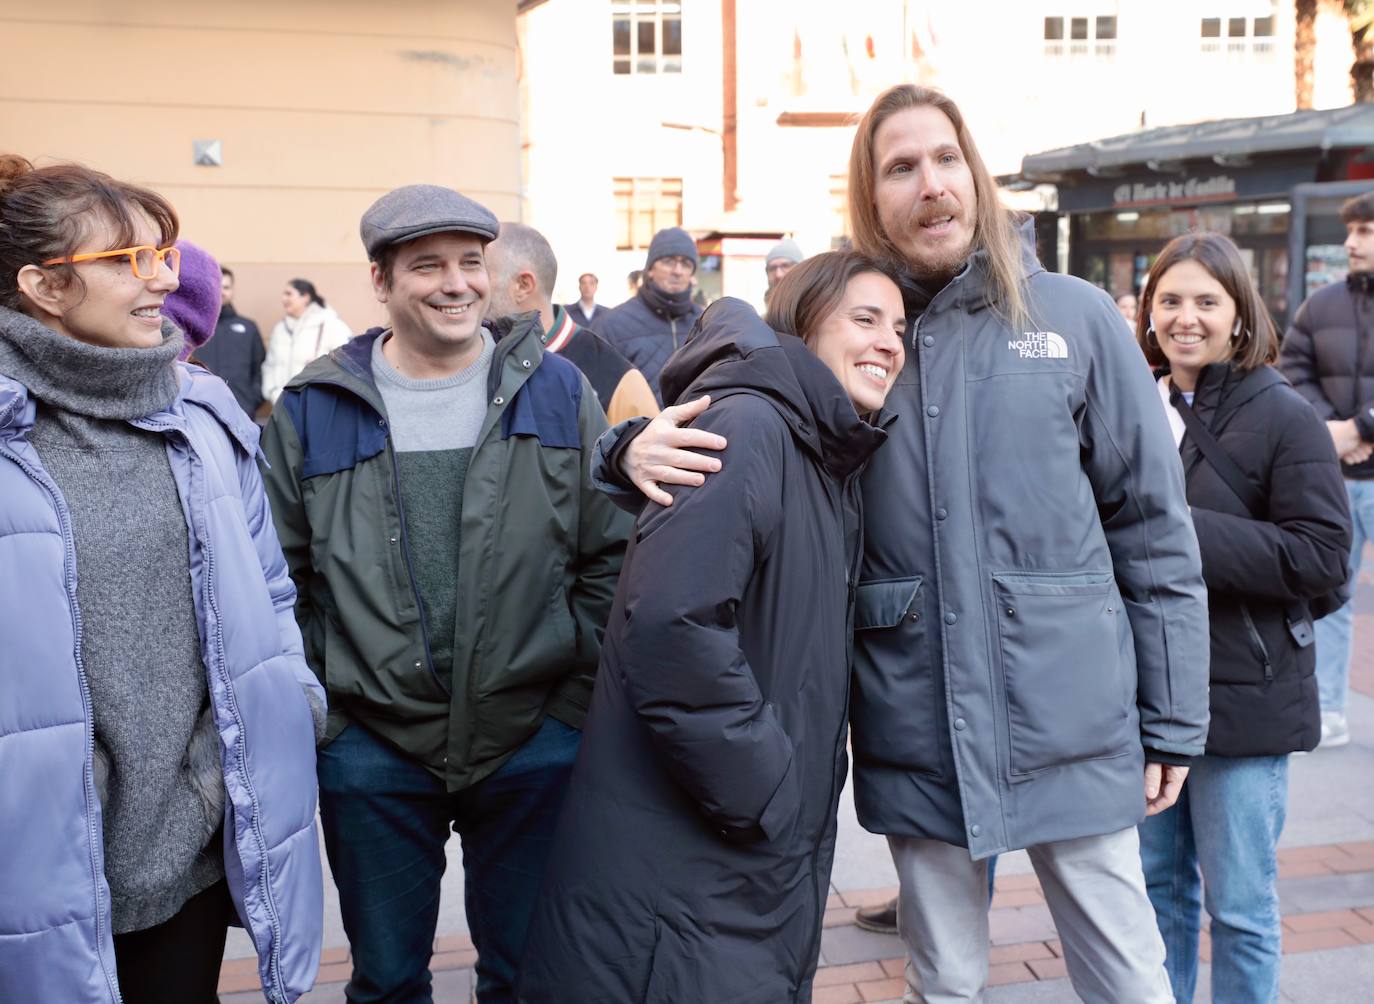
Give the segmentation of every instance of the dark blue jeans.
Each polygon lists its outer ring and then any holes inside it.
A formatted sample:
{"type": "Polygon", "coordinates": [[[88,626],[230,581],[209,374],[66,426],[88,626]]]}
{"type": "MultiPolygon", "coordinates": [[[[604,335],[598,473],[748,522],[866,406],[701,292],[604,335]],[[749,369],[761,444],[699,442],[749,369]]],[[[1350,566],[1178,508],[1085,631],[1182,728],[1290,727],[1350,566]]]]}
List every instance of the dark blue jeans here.
{"type": "Polygon", "coordinates": [[[497,772],[471,788],[451,795],[426,768],[355,723],[319,752],[320,805],[327,855],[340,898],[342,919],[352,949],[353,972],[345,993],[351,1004],[432,1004],[430,962],[437,922],[446,843],[451,827],[462,839],[467,922],[478,954],[476,993],[480,1004],[506,1004],[515,1000],[517,968],[540,887],[557,816],[582,733],[549,717],[497,772]]]}

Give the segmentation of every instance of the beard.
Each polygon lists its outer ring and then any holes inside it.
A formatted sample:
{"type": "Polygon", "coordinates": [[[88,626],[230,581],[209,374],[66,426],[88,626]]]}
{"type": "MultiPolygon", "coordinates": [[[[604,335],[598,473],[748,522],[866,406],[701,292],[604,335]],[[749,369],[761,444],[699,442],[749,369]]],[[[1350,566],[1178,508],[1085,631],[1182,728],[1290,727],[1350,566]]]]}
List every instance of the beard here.
{"type": "Polygon", "coordinates": [[[972,250],[974,228],[959,204],[950,199],[942,199],[923,207],[903,223],[897,245],[906,264],[915,274],[937,278],[948,279],[957,273],[967,260],[972,250]],[[963,228],[967,235],[962,241],[952,234],[952,239],[937,242],[934,246],[928,246],[923,239],[923,227],[945,217],[951,218],[951,226],[963,228]]]}

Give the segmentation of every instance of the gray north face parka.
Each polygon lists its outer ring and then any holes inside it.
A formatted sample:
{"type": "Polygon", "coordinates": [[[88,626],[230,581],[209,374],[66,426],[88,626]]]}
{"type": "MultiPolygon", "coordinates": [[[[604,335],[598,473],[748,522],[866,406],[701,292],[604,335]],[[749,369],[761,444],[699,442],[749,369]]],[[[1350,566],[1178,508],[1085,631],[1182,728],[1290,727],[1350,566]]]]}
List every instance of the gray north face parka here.
{"type": "Polygon", "coordinates": [[[1039,843],[1112,832],[1134,825],[1144,816],[1143,769],[1146,758],[1181,764],[1204,751],[1208,719],[1208,619],[1197,543],[1185,498],[1181,465],[1148,365],[1108,296],[1078,278],[1046,272],[1035,260],[1027,227],[1023,256],[1032,322],[1014,327],[988,304],[986,259],[981,252],[918,313],[909,332],[905,368],[887,402],[900,419],[864,475],[865,557],[856,597],[856,668],[851,700],[856,805],[861,823],[873,832],[937,839],[969,848],[975,858],[1039,843]]]}

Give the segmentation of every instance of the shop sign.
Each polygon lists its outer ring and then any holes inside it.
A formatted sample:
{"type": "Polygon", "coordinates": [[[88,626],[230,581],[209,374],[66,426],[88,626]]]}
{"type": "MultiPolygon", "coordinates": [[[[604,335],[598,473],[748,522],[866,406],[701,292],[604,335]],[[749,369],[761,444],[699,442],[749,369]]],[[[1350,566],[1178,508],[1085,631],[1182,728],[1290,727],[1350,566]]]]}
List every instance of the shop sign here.
{"type": "Polygon", "coordinates": [[[1236,179],[1225,174],[1207,178],[1190,177],[1182,181],[1166,180],[1155,182],[1137,182],[1118,185],[1112,192],[1114,206],[1136,206],[1144,204],[1161,204],[1185,200],[1233,199],[1237,193],[1236,179]]]}
{"type": "Polygon", "coordinates": [[[1258,166],[1241,170],[1217,171],[1216,165],[1195,165],[1195,170],[1183,175],[1142,172],[1115,179],[1078,176],[1058,183],[1059,212],[1083,212],[1163,206],[1185,206],[1211,202],[1225,202],[1287,197],[1294,185],[1315,180],[1316,162],[1302,165],[1287,164],[1258,166]]]}

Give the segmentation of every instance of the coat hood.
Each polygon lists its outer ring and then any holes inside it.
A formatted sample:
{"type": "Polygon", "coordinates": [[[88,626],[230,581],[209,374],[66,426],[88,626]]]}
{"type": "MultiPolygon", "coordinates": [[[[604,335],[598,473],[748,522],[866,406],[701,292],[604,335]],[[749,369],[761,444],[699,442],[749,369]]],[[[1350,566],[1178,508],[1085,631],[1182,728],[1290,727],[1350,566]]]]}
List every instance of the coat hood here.
{"type": "Polygon", "coordinates": [[[748,303],[729,296],[713,303],[697,321],[682,348],[672,356],[662,372],[661,384],[666,402],[708,393],[715,401],[741,392],[767,399],[788,424],[794,437],[835,477],[844,477],[861,466],[886,438],[885,428],[895,417],[879,411],[871,423],[860,417],[835,376],[798,338],[771,330],[748,303]]]}
{"type": "MultiPolygon", "coordinates": [[[[1195,386],[1194,409],[1205,415],[1215,413],[1215,418],[1208,419],[1208,425],[1214,427],[1237,409],[1259,395],[1275,387],[1287,385],[1288,381],[1275,367],[1263,365],[1246,372],[1230,362],[1209,364],[1201,369],[1195,386]]],[[[1153,370],[1156,379],[1170,373],[1170,367],[1166,365],[1153,370]]],[[[1171,393],[1179,393],[1175,386],[1171,393]]]]}

